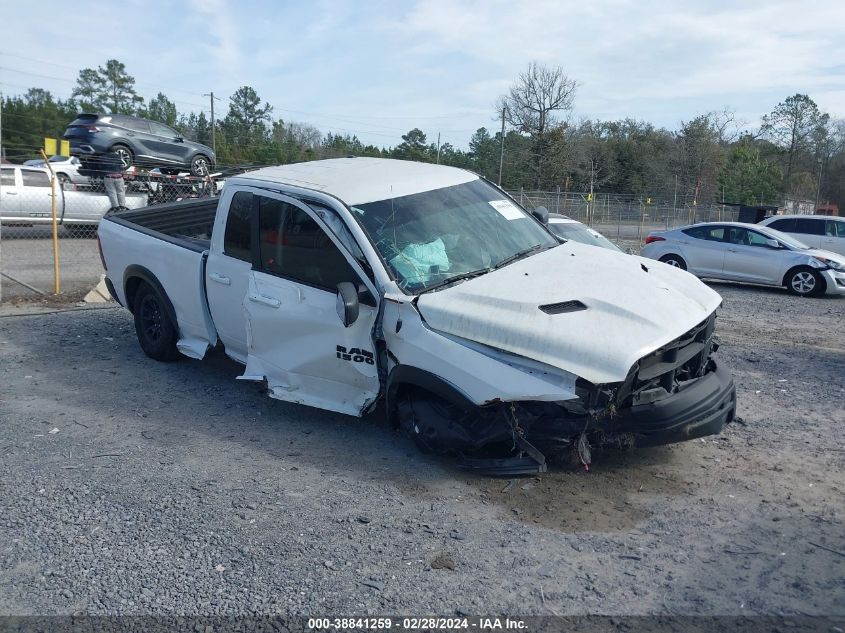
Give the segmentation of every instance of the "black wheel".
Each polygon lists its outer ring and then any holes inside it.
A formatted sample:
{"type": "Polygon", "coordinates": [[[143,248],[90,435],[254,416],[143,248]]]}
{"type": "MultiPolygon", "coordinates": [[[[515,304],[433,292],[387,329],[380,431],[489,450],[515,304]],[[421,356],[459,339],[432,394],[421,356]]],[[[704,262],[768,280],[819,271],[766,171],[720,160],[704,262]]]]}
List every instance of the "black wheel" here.
{"type": "Polygon", "coordinates": [[[199,154],[192,159],[190,167],[190,173],[194,176],[205,176],[209,174],[210,170],[210,161],[205,155],[199,154]]]}
{"type": "Polygon", "coordinates": [[[671,266],[679,268],[683,270],[687,270],[687,265],[685,261],[681,256],[674,254],[666,254],[658,260],[671,266]]]}
{"type": "Polygon", "coordinates": [[[134,154],[128,146],[121,144],[116,144],[110,149],[117,154],[121,161],[124,170],[125,170],[132,166],[134,161],[134,154]]]}
{"type": "Polygon", "coordinates": [[[176,346],[177,338],[177,331],[176,326],[171,320],[165,307],[165,301],[153,287],[145,283],[137,290],[134,303],[134,320],[136,332],[141,348],[147,356],[160,361],[173,361],[180,357],[176,346]]]}
{"type": "Polygon", "coordinates": [[[787,273],[784,284],[789,291],[795,295],[808,297],[820,295],[825,290],[825,282],[821,275],[814,269],[807,267],[797,267],[787,273]]]}

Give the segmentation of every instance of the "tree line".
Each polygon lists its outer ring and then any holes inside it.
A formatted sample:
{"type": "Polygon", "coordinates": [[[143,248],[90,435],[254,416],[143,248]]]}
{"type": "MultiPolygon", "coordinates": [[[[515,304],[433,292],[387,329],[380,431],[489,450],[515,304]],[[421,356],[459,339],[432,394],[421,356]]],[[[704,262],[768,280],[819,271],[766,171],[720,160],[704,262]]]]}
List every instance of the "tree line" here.
{"type": "MultiPolygon", "coordinates": [[[[363,143],[353,134],[323,133],[311,124],[274,118],[272,105],[262,100],[254,88],[243,85],[231,95],[224,116],[216,121],[214,137],[219,165],[279,164],[348,155],[384,157],[433,162],[470,169],[495,182],[500,178],[504,188],[629,194],[704,204],[724,201],[749,204],[781,203],[786,196],[845,204],[845,121],[831,119],[808,95],[796,94],[775,105],[756,129],[749,129],[728,110],[700,114],[670,130],[634,119],[607,121],[571,118],[579,85],[560,68],[531,63],[493,107],[493,114],[506,122],[502,154],[502,131],[480,127],[470,138],[466,149],[433,142],[417,127],[402,135],[402,142],[386,148],[363,143]]],[[[33,158],[44,136],[58,137],[78,112],[107,112],[138,115],[169,125],[191,140],[212,145],[212,125],[205,112],[179,112],[174,102],[161,92],[146,101],[135,89],[135,80],[118,60],[109,60],[102,66],[79,70],[76,86],[68,99],[59,99],[38,86],[18,95],[2,99],[2,137],[7,159],[33,158]]]]}

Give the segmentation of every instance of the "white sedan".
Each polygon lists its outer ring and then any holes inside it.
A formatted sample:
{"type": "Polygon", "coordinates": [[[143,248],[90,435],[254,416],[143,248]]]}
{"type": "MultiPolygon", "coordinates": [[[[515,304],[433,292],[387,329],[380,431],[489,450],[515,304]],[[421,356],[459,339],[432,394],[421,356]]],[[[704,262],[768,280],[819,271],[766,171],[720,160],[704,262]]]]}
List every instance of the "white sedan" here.
{"type": "Polygon", "coordinates": [[[650,233],[640,255],[686,270],[699,277],[786,287],[792,293],[803,296],[814,296],[822,294],[845,295],[845,257],[831,252],[811,248],[799,241],[774,229],[752,224],[723,222],[692,225],[669,231],[650,233]]]}

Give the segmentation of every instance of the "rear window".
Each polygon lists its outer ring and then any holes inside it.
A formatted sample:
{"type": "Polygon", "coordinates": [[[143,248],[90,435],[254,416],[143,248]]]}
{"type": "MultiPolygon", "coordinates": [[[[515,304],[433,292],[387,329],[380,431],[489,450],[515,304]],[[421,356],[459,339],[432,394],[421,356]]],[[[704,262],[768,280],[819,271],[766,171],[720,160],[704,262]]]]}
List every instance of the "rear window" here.
{"type": "Polygon", "coordinates": [[[50,180],[47,173],[38,171],[22,170],[23,184],[24,186],[37,187],[50,187],[50,180]]]}
{"type": "Polygon", "coordinates": [[[99,116],[94,114],[81,114],[69,124],[70,126],[79,125],[89,125],[94,124],[98,120],[99,116]]]}
{"type": "Polygon", "coordinates": [[[251,219],[252,215],[252,193],[242,191],[235,194],[230,205],[224,236],[224,254],[228,256],[248,262],[252,261],[251,219]]]}
{"type": "Polygon", "coordinates": [[[812,218],[798,218],[796,221],[796,228],[794,232],[802,234],[817,235],[824,235],[824,220],[812,218]]]}

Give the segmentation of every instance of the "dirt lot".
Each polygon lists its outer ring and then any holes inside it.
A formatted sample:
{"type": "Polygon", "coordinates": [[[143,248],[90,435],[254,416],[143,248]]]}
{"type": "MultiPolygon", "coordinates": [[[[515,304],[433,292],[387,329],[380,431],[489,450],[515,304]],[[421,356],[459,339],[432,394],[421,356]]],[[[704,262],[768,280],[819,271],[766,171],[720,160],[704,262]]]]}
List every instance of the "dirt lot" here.
{"type": "Polygon", "coordinates": [[[782,291],[714,284],[725,300],[718,327],[723,346],[718,356],[734,370],[741,419],[719,436],[664,448],[595,455],[591,473],[559,471],[514,481],[474,477],[417,453],[410,442],[389,429],[378,414],[363,421],[268,399],[255,383],[235,382],[240,367],[217,352],[202,362],[154,363],[139,352],[129,314],[118,308],[0,319],[0,613],[359,614],[845,614],[845,336],[845,299],[795,299],[782,291]]]}

